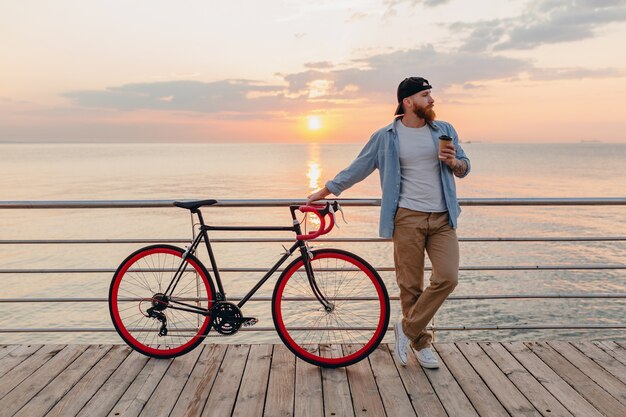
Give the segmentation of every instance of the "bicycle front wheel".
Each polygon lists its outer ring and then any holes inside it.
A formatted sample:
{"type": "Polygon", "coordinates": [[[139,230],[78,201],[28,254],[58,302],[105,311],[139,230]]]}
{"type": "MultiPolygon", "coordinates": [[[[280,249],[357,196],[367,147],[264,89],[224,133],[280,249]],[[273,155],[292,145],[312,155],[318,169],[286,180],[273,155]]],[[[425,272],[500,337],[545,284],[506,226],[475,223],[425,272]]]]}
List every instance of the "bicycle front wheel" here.
{"type": "Polygon", "coordinates": [[[205,311],[211,308],[214,292],[213,286],[205,267],[191,254],[182,262],[183,249],[168,245],[154,245],[140,249],[129,256],[118,268],[112,280],[109,293],[109,308],[112,321],[118,333],[129,346],[146,355],[159,358],[169,358],[182,355],[190,351],[202,342],[209,329],[210,317],[197,312],[181,310],[175,307],[182,307],[188,310],[205,311]],[[184,272],[167,302],[163,302],[163,295],[180,266],[184,272]],[[148,309],[155,306],[160,319],[148,315],[148,309]],[[165,322],[168,334],[163,334],[162,327],[165,322]]]}
{"type": "Polygon", "coordinates": [[[378,274],[366,261],[355,255],[345,251],[334,249],[313,250],[314,257],[311,262],[314,278],[314,284],[309,280],[302,257],[298,258],[287,267],[277,282],[272,299],[272,310],[275,327],[284,344],[296,355],[307,362],[324,367],[337,367],[350,365],[359,361],[366,357],[376,348],[383,338],[389,322],[389,299],[384,283],[378,274]],[[329,309],[325,308],[315,295],[314,285],[329,303],[329,309]]]}

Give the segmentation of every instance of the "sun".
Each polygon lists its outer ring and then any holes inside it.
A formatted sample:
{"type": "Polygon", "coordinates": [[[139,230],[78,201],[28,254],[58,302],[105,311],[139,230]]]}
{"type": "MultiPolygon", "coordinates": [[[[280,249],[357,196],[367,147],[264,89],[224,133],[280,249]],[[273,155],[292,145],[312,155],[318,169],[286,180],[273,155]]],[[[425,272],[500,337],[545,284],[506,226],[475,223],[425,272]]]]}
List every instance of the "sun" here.
{"type": "Polygon", "coordinates": [[[308,116],[308,129],[314,131],[316,131],[322,128],[322,125],[320,117],[316,116],[308,116]]]}

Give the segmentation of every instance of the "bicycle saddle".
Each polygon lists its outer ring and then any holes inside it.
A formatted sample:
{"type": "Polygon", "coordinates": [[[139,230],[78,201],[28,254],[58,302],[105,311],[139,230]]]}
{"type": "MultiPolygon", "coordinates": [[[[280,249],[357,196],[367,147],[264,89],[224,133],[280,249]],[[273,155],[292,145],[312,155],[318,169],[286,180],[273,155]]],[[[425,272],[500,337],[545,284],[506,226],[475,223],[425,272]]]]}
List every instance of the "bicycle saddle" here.
{"type": "Polygon", "coordinates": [[[217,200],[211,199],[209,200],[205,200],[183,201],[176,201],[174,202],[174,206],[175,206],[187,209],[195,212],[197,209],[203,206],[213,205],[217,203],[217,200]]]}

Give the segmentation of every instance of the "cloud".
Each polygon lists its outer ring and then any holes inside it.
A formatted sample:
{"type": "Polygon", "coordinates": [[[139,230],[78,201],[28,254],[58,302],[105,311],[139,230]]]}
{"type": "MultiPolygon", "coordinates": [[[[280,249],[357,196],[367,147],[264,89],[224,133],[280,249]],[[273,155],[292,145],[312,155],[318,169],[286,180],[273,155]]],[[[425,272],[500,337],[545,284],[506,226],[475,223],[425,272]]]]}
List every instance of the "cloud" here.
{"type": "Polygon", "coordinates": [[[408,76],[419,75],[427,77],[439,92],[453,85],[462,85],[469,82],[478,82],[499,79],[514,78],[532,67],[526,60],[491,55],[460,52],[440,52],[430,45],[414,49],[389,52],[351,61],[349,65],[326,71],[315,69],[284,75],[290,92],[294,94],[304,91],[314,80],[327,80],[331,85],[329,95],[346,99],[366,98],[377,99],[382,95],[392,96],[399,81],[408,76]]]}
{"type": "Polygon", "coordinates": [[[360,20],[362,20],[368,17],[369,15],[368,13],[362,12],[353,12],[350,17],[346,19],[347,24],[348,23],[351,23],[360,20]]]}
{"type": "Polygon", "coordinates": [[[90,107],[109,108],[128,111],[142,109],[172,110],[211,113],[230,111],[237,112],[253,111],[258,107],[266,109],[280,109],[285,105],[284,86],[265,84],[249,80],[225,80],[209,83],[197,81],[176,81],[128,84],[117,87],[111,87],[103,91],[77,91],[65,93],[62,95],[80,106],[90,107]]]}
{"type": "Polygon", "coordinates": [[[79,107],[132,111],[141,109],[209,113],[227,113],[249,117],[259,117],[268,112],[290,112],[307,111],[317,108],[335,108],[365,101],[375,101],[383,97],[393,97],[397,83],[406,76],[425,75],[440,91],[452,85],[514,77],[530,67],[527,62],[517,59],[479,54],[438,52],[430,45],[415,49],[379,54],[335,66],[329,62],[308,63],[305,71],[281,75],[283,83],[268,84],[253,80],[241,80],[233,79],[210,82],[183,80],[127,84],[100,90],[74,91],[62,94],[79,107]]]}
{"type": "Polygon", "coordinates": [[[316,69],[328,69],[333,67],[332,63],[328,61],[320,61],[318,62],[314,62],[306,63],[303,65],[307,68],[316,69]]]}
{"type": "Polygon", "coordinates": [[[397,51],[386,54],[381,54],[362,60],[370,67],[368,82],[375,83],[374,79],[379,78],[381,74],[390,74],[386,79],[393,80],[395,84],[407,76],[416,75],[421,75],[432,81],[437,80],[439,84],[437,88],[442,89],[454,85],[474,81],[481,81],[514,77],[530,66],[525,60],[484,54],[473,54],[462,52],[439,52],[430,44],[417,49],[402,51],[397,51]]]}
{"type": "Polygon", "coordinates": [[[482,85],[471,83],[464,83],[462,87],[467,90],[477,89],[481,89],[485,87],[482,85]]]}
{"type": "Polygon", "coordinates": [[[382,19],[386,19],[397,14],[396,7],[405,4],[409,4],[410,7],[413,8],[421,4],[427,7],[434,7],[445,4],[450,2],[450,0],[384,0],[383,4],[387,6],[382,19]]]}
{"type": "Polygon", "coordinates": [[[26,105],[31,104],[30,102],[23,100],[16,100],[12,98],[8,97],[0,96],[0,106],[1,104],[18,105],[26,105]]]}
{"type": "Polygon", "coordinates": [[[461,49],[468,52],[495,51],[518,49],[531,49],[544,44],[576,41],[593,37],[599,28],[608,24],[626,21],[626,0],[546,0],[530,2],[525,12],[516,18],[497,19],[472,23],[455,23],[449,26],[459,30],[464,30],[469,33],[461,49]]]}
{"type": "Polygon", "coordinates": [[[422,4],[428,7],[434,7],[445,4],[450,2],[450,0],[386,0],[382,2],[390,8],[393,8],[399,5],[409,3],[413,7],[418,6],[416,5],[422,4]]]}
{"type": "MultiPolygon", "coordinates": [[[[484,52],[452,51],[448,52],[439,51],[429,44],[418,48],[380,53],[338,64],[326,61],[307,63],[304,71],[286,74],[275,74],[283,80],[276,83],[265,83],[254,80],[229,79],[212,82],[191,81],[147,82],[111,87],[104,90],[75,91],[62,94],[76,105],[86,108],[112,109],[120,111],[155,110],[186,112],[200,114],[219,114],[220,118],[243,119],[263,118],[271,114],[286,116],[323,109],[330,110],[369,103],[394,102],[397,83],[408,76],[422,76],[428,79],[440,95],[452,87],[459,87],[464,90],[480,90],[485,83],[496,80],[507,80],[530,79],[534,81],[549,81],[563,79],[626,77],[626,70],[611,68],[592,69],[584,68],[537,68],[528,60],[495,55],[484,52]]],[[[447,98],[454,99],[451,92],[447,98]]]]}
{"type": "Polygon", "coordinates": [[[529,73],[530,78],[534,80],[548,81],[559,80],[584,79],[603,78],[626,77],[626,70],[617,68],[590,69],[582,68],[533,68],[529,73]]]}

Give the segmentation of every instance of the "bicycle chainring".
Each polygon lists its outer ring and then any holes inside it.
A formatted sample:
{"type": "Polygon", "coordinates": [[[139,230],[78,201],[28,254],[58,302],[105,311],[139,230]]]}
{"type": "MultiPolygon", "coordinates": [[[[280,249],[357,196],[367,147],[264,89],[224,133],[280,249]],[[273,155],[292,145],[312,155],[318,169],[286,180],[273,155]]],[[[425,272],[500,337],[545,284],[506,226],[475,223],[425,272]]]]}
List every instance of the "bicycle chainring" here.
{"type": "Polygon", "coordinates": [[[241,326],[242,320],[241,321],[242,315],[241,311],[235,304],[228,302],[220,302],[213,310],[213,326],[217,332],[223,335],[231,335],[237,332],[241,326]]]}

